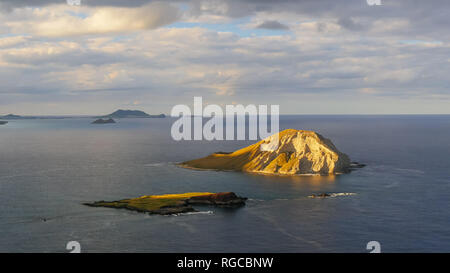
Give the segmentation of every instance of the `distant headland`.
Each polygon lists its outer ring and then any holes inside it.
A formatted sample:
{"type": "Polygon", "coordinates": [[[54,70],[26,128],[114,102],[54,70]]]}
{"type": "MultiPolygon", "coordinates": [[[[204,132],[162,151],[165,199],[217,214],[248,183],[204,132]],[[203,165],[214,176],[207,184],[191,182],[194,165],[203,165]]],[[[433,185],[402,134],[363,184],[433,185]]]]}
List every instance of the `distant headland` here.
{"type": "Polygon", "coordinates": [[[142,111],[136,110],[124,110],[120,109],[108,115],[102,116],[98,118],[165,118],[166,116],[165,114],[151,115],[148,114],[142,111]]]}
{"type": "Polygon", "coordinates": [[[187,168],[213,170],[229,170],[263,174],[280,175],[304,175],[309,174],[326,175],[330,175],[348,172],[355,168],[363,167],[365,165],[354,162],[351,162],[348,156],[338,150],[330,140],[313,131],[287,129],[266,139],[244,148],[230,153],[221,152],[212,154],[206,157],[183,162],[179,166],[187,168]],[[273,136],[278,137],[279,144],[277,149],[273,151],[268,151],[261,149],[261,145],[268,143],[273,136]]]}
{"type": "Polygon", "coordinates": [[[0,117],[2,119],[7,120],[11,120],[28,119],[35,119],[38,117],[28,116],[23,116],[12,114],[7,114],[9,115],[1,116],[0,117]]]}

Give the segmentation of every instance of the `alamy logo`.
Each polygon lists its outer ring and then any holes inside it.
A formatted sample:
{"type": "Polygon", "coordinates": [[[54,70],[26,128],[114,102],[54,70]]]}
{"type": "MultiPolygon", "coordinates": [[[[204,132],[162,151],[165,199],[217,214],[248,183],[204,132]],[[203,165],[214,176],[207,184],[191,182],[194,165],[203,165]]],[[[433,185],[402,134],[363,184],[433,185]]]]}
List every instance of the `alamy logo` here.
{"type": "Polygon", "coordinates": [[[67,0],[67,4],[73,6],[80,6],[81,4],[81,0],[67,0]]]}
{"type": "Polygon", "coordinates": [[[70,250],[70,253],[81,253],[81,246],[79,242],[75,241],[71,241],[67,243],[66,248],[68,250],[70,250]]]}
{"type": "Polygon", "coordinates": [[[260,139],[266,139],[265,143],[261,146],[261,150],[268,151],[272,151],[278,149],[279,113],[279,105],[270,105],[270,131],[268,131],[268,105],[249,105],[245,106],[241,105],[225,105],[225,112],[219,105],[211,104],[203,108],[203,101],[202,97],[194,97],[194,107],[193,111],[186,105],[177,105],[172,108],[171,116],[180,118],[173,123],[171,130],[171,135],[173,139],[177,141],[184,140],[224,140],[224,130],[225,128],[225,140],[258,140],[258,132],[260,139]],[[246,120],[248,116],[248,139],[246,139],[246,120]],[[204,118],[209,118],[204,125],[204,118]],[[193,137],[192,134],[192,121],[193,123],[193,137]],[[235,137],[235,128],[237,137],[235,137]],[[224,128],[224,120],[226,121],[224,128]]]}
{"type": "Polygon", "coordinates": [[[372,6],[377,5],[377,6],[382,5],[381,0],[366,0],[368,5],[372,6]]]}
{"type": "Polygon", "coordinates": [[[377,241],[371,241],[367,243],[366,249],[371,251],[369,252],[371,253],[381,253],[381,244],[377,241]]]}

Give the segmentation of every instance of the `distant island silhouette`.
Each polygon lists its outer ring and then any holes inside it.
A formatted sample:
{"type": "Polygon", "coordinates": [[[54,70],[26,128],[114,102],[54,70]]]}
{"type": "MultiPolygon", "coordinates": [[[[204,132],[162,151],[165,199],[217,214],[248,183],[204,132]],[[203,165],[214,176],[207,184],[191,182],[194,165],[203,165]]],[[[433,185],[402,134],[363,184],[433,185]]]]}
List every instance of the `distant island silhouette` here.
{"type": "Polygon", "coordinates": [[[117,123],[113,120],[115,119],[110,118],[108,119],[98,119],[92,122],[91,124],[110,124],[117,123]]]}
{"type": "Polygon", "coordinates": [[[80,115],[62,116],[55,115],[49,116],[24,116],[13,114],[8,114],[0,117],[0,119],[7,120],[13,120],[36,119],[55,119],[78,118],[93,118],[97,119],[128,118],[166,118],[166,115],[164,114],[151,115],[139,110],[124,110],[120,109],[110,114],[101,116],[93,116],[95,115],[89,116],[85,115],[85,116],[80,115]]]}
{"type": "Polygon", "coordinates": [[[99,118],[164,118],[167,116],[164,114],[154,115],[150,115],[142,111],[136,110],[124,110],[120,109],[108,115],[102,116],[99,118]]]}
{"type": "Polygon", "coordinates": [[[9,115],[1,116],[0,117],[1,119],[8,120],[26,119],[34,119],[37,117],[25,116],[27,117],[13,114],[7,114],[9,115]]]}

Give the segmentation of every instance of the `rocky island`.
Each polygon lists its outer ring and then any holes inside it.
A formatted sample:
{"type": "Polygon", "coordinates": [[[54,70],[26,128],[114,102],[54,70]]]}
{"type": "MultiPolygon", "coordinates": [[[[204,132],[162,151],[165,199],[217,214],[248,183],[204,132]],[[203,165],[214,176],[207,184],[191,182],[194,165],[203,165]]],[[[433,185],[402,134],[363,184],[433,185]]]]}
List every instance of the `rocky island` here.
{"type": "Polygon", "coordinates": [[[203,158],[188,161],[178,164],[182,167],[197,169],[218,170],[228,170],[254,173],[278,175],[303,175],[308,174],[329,175],[349,172],[351,170],[357,167],[356,163],[352,164],[348,156],[338,150],[330,140],[313,131],[288,129],[278,133],[279,146],[274,151],[264,151],[260,146],[268,142],[271,137],[239,150],[229,153],[222,152],[212,154],[203,158]]]}
{"type": "Polygon", "coordinates": [[[117,122],[113,121],[115,120],[111,118],[109,119],[98,119],[92,122],[91,124],[112,124],[117,122]]]}
{"type": "Polygon", "coordinates": [[[0,125],[4,125],[8,123],[8,121],[0,121],[0,125]]]}
{"type": "Polygon", "coordinates": [[[122,110],[120,109],[108,115],[100,117],[101,118],[164,118],[166,117],[165,114],[151,115],[148,114],[142,111],[136,110],[122,110]]]}
{"type": "Polygon", "coordinates": [[[212,206],[233,208],[243,206],[248,198],[239,197],[233,192],[214,193],[202,192],[194,192],[192,193],[157,195],[144,196],[132,199],[125,199],[117,201],[100,201],[92,203],[85,203],[84,205],[95,207],[106,207],[120,209],[125,209],[152,214],[166,215],[190,212],[194,212],[196,211],[191,205],[208,205],[212,206]]]}

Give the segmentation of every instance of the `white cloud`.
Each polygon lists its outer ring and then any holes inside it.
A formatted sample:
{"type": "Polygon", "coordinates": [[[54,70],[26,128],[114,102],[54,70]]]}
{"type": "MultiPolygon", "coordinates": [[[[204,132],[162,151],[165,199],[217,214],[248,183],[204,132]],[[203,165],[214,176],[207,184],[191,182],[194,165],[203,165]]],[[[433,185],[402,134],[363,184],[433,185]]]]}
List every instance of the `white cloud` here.
{"type": "Polygon", "coordinates": [[[27,8],[15,10],[15,16],[20,19],[5,23],[14,33],[27,33],[39,36],[51,37],[66,36],[73,36],[91,34],[117,33],[150,29],[154,29],[172,23],[180,17],[180,12],[177,7],[171,5],[163,2],[156,2],[140,7],[83,7],[76,10],[73,7],[65,5],[57,5],[42,9],[31,9],[27,8]]]}
{"type": "Polygon", "coordinates": [[[0,48],[3,48],[12,47],[20,44],[26,42],[28,37],[24,36],[11,36],[13,37],[8,37],[0,38],[0,48]]]}
{"type": "MultiPolygon", "coordinates": [[[[431,111],[450,98],[448,93],[450,64],[447,36],[443,35],[437,39],[435,33],[407,36],[417,25],[405,17],[389,15],[390,26],[385,26],[382,19],[361,13],[350,21],[342,20],[332,8],[329,13],[305,12],[281,10],[252,11],[249,19],[233,20],[228,13],[239,14],[235,9],[236,2],[225,6],[216,0],[217,6],[202,6],[197,15],[185,10],[181,18],[177,8],[161,3],[140,8],[89,6],[81,7],[74,13],[72,8],[60,5],[47,6],[43,8],[18,8],[7,14],[0,14],[0,30],[9,36],[0,37],[0,107],[12,111],[33,105],[68,105],[52,108],[53,114],[62,109],[68,113],[105,113],[120,105],[136,103],[140,107],[152,107],[152,112],[167,112],[173,104],[191,102],[194,95],[200,95],[212,103],[278,103],[284,113],[310,112],[314,113],[330,111],[347,113],[358,102],[357,111],[386,112],[393,113],[404,97],[417,102],[403,105],[418,105],[417,101],[428,99],[431,111]],[[280,22],[289,26],[289,33],[279,33],[275,36],[249,36],[238,33],[257,26],[267,20],[280,22]],[[223,22],[223,27],[216,31],[211,25],[196,24],[196,27],[158,27],[169,23],[177,18],[184,22],[223,22]],[[382,105],[380,111],[375,104],[382,105]]],[[[310,5],[319,5],[313,0],[310,5]]]]}

